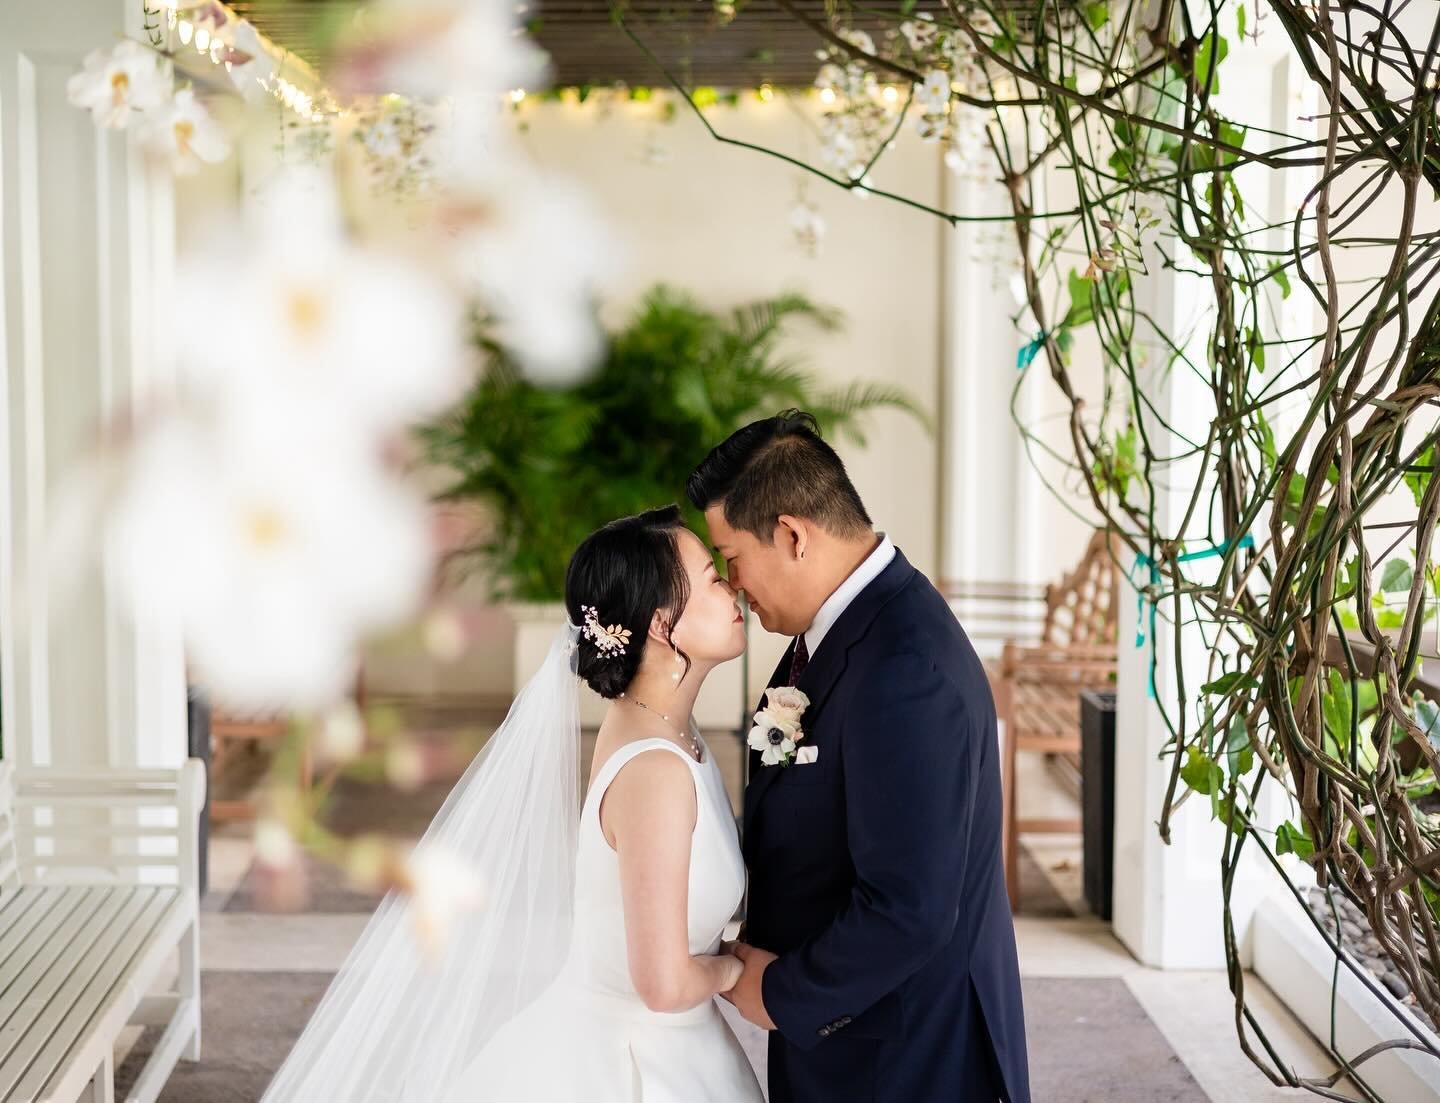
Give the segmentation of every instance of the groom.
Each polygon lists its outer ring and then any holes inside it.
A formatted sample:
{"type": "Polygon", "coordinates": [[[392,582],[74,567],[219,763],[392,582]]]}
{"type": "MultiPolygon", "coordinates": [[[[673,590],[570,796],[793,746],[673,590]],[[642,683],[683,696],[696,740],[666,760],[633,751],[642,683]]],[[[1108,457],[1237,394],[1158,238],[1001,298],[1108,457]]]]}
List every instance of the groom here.
{"type": "MultiPolygon", "coordinates": [[[[747,425],[713,450],[688,480],[687,496],[705,514],[713,543],[764,629],[795,637],[768,684],[797,687],[808,699],[795,748],[770,765],[754,750],[744,808],[744,850],[750,876],[745,941],[734,947],[746,968],[728,997],[748,1020],[769,1031],[770,1103],[941,1103],[1029,1103],[1026,1045],[1015,943],[1001,863],[1001,800],[995,706],[981,663],[945,600],[872,523],[840,460],[808,414],[793,411],[747,425]]],[[[785,749],[777,729],[769,759],[785,749]]]]}

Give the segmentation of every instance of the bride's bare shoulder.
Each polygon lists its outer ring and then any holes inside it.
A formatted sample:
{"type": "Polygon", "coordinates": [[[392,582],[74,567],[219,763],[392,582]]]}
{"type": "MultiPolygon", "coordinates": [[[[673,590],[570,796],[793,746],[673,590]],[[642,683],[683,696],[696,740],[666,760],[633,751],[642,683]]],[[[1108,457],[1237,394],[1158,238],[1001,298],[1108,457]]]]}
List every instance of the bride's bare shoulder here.
{"type": "Polygon", "coordinates": [[[684,751],[678,747],[671,749],[653,739],[632,739],[609,749],[597,744],[594,778],[600,778],[612,755],[625,755],[625,760],[613,774],[601,796],[600,817],[606,836],[614,844],[614,832],[633,827],[639,830],[693,828],[697,814],[697,797],[693,775],[683,758],[684,751]],[[650,745],[637,748],[641,742],[650,745]]]}

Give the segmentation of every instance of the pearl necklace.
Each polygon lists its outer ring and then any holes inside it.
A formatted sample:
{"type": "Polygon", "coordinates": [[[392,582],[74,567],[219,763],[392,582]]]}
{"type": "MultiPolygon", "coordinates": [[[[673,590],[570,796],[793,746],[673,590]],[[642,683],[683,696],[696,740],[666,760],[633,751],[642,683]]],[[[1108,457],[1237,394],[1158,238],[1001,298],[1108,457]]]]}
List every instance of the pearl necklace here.
{"type": "MultiPolygon", "coordinates": [[[[693,757],[699,761],[703,756],[703,749],[698,739],[689,732],[681,732],[672,726],[671,730],[677,734],[687,743],[693,757]]],[[[619,696],[633,704],[657,716],[668,725],[671,721],[668,714],[663,714],[638,699],[629,697],[622,691],[619,696]]]]}

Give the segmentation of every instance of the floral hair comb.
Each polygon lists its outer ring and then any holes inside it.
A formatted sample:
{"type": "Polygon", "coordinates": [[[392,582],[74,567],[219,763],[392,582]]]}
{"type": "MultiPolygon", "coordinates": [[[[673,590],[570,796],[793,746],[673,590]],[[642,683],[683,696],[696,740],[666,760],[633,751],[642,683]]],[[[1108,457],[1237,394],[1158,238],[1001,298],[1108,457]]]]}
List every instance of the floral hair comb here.
{"type": "Polygon", "coordinates": [[[599,622],[597,612],[594,607],[582,606],[583,621],[582,634],[591,640],[603,658],[615,658],[625,655],[631,636],[631,631],[617,624],[606,627],[599,622]]]}

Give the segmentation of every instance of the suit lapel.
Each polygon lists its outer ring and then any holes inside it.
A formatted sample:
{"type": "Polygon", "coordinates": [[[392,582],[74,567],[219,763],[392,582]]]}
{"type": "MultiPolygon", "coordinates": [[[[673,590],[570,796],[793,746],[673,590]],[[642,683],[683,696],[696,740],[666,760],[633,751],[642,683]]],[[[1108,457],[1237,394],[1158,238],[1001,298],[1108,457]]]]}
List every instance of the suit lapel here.
{"type": "MultiPolygon", "coordinates": [[[[814,734],[822,705],[839,681],[847,666],[850,649],[865,636],[878,613],[916,574],[898,548],[891,562],[851,603],[830,628],[796,684],[811,702],[801,722],[809,737],[814,734]]],[[[751,751],[751,772],[745,795],[745,837],[749,841],[762,798],[787,767],[761,765],[759,752],[751,751]]],[[[786,683],[794,648],[793,641],[767,684],[772,687],[786,683]]]]}

